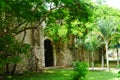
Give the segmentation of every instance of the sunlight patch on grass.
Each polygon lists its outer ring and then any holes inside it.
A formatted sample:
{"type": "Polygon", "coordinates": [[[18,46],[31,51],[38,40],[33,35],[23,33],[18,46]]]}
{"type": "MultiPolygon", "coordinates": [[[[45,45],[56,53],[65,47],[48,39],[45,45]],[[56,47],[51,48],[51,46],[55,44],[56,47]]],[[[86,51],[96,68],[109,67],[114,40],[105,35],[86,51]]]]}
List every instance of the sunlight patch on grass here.
{"type": "Polygon", "coordinates": [[[69,76],[71,74],[64,74],[64,76],[69,76]]]}
{"type": "Polygon", "coordinates": [[[50,70],[46,70],[43,72],[48,73],[55,73],[55,71],[50,70]]]}
{"type": "Polygon", "coordinates": [[[66,73],[66,71],[64,70],[60,71],[63,73],[66,73]]]}

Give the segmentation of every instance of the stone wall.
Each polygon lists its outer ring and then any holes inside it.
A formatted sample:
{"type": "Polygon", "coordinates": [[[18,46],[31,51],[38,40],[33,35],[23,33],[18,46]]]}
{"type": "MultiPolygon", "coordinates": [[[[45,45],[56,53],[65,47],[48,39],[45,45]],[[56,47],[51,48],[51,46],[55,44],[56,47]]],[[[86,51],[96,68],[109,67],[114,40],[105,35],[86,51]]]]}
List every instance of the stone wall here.
{"type": "Polygon", "coordinates": [[[45,67],[44,54],[44,35],[42,26],[39,26],[38,29],[30,30],[25,31],[27,32],[23,32],[16,36],[16,40],[17,39],[21,41],[23,40],[25,44],[26,43],[27,43],[31,45],[31,48],[29,52],[27,57],[26,58],[23,54],[22,58],[23,58],[22,62],[18,63],[17,67],[17,71],[23,71],[28,70],[39,71],[40,69],[45,67]],[[22,39],[24,38],[24,40],[22,39]]]}
{"type": "MultiPolygon", "coordinates": [[[[71,66],[71,65],[73,61],[72,55],[71,51],[67,48],[67,44],[64,44],[64,46],[61,50],[60,48],[60,52],[56,53],[56,65],[59,66],[71,66]]],[[[57,51],[56,50],[56,52],[57,52],[57,51]]]]}

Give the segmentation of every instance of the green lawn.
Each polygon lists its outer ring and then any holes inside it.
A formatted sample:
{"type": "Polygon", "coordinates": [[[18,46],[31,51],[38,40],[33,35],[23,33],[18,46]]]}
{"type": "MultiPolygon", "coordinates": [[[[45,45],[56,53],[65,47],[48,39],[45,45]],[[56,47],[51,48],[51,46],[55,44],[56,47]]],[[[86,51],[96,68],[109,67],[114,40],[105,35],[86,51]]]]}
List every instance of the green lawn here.
{"type": "MultiPolygon", "coordinates": [[[[72,75],[73,71],[72,70],[58,69],[53,69],[55,70],[51,69],[53,70],[43,70],[45,71],[41,74],[42,73],[32,73],[21,75],[17,75],[12,77],[12,79],[9,75],[9,79],[6,80],[72,80],[72,75]]],[[[118,80],[117,77],[117,73],[102,71],[89,71],[88,75],[86,76],[86,80],[118,80]]]]}
{"type": "Polygon", "coordinates": [[[103,71],[90,71],[86,77],[87,77],[86,80],[118,80],[117,75],[118,77],[117,73],[113,72],[103,71]]]}

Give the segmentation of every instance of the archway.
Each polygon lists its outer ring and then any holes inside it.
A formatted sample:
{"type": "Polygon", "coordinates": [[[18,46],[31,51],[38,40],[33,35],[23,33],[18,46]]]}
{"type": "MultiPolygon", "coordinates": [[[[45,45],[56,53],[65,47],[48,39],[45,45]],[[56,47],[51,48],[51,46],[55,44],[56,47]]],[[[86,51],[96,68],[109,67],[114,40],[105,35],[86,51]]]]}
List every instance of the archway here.
{"type": "Polygon", "coordinates": [[[48,39],[47,38],[44,42],[45,55],[45,67],[53,66],[53,47],[50,40],[48,39]]]}

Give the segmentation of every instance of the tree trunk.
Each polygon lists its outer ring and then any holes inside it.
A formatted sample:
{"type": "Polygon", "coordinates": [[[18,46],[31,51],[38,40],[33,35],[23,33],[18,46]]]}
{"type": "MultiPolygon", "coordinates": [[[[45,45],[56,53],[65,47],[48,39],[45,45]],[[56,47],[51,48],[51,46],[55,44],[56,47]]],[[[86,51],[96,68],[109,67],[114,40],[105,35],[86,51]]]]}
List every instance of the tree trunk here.
{"type": "Polygon", "coordinates": [[[14,64],[11,74],[14,75],[14,72],[15,74],[17,64],[14,64]]]}
{"type": "Polygon", "coordinates": [[[92,60],[92,69],[94,69],[94,52],[91,52],[92,60]]]}
{"type": "Polygon", "coordinates": [[[119,68],[119,52],[118,54],[119,50],[117,45],[116,49],[117,51],[117,68],[119,68]]]}
{"type": "Polygon", "coordinates": [[[103,52],[104,49],[102,47],[102,53],[101,64],[102,66],[100,67],[104,68],[104,50],[103,52]]]}
{"type": "Polygon", "coordinates": [[[87,57],[88,67],[90,67],[90,58],[89,53],[88,51],[87,57]]]}
{"type": "Polygon", "coordinates": [[[9,64],[7,62],[6,67],[6,72],[4,73],[9,74],[10,73],[9,70],[9,64]]]}
{"type": "Polygon", "coordinates": [[[82,56],[81,60],[84,61],[85,61],[85,59],[84,48],[82,44],[81,51],[81,58],[82,56]]]}
{"type": "Polygon", "coordinates": [[[108,41],[106,39],[105,44],[106,48],[105,46],[106,50],[106,62],[107,70],[109,70],[109,62],[108,49],[108,41]]]}

